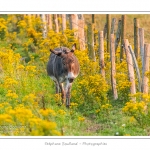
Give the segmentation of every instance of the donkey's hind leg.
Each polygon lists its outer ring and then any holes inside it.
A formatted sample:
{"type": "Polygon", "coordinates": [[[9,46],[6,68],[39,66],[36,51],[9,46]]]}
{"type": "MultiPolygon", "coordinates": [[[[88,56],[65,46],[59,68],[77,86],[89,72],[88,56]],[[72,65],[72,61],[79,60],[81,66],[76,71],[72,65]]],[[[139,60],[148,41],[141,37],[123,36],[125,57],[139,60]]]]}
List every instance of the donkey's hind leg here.
{"type": "Polygon", "coordinates": [[[53,81],[55,82],[56,94],[60,93],[60,90],[59,85],[57,81],[53,81]]]}

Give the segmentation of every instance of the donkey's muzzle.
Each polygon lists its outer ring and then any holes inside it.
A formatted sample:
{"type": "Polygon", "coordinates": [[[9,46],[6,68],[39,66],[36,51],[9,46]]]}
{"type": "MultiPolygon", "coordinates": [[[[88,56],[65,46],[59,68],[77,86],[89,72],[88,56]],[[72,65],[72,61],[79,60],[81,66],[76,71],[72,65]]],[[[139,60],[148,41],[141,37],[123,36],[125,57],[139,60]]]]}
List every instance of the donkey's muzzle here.
{"type": "Polygon", "coordinates": [[[74,80],[74,78],[69,78],[68,77],[69,83],[72,83],[74,80]]]}

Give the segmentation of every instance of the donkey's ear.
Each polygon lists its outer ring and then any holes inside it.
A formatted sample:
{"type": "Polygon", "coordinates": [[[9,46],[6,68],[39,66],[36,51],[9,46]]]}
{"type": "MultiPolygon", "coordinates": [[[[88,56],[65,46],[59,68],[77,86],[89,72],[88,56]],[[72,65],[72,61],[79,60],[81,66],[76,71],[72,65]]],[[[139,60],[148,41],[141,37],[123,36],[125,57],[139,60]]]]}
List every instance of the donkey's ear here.
{"type": "Polygon", "coordinates": [[[71,52],[74,52],[76,49],[76,43],[74,43],[72,47],[71,52]]]}
{"type": "Polygon", "coordinates": [[[58,56],[61,56],[62,54],[62,52],[57,52],[53,50],[50,49],[50,51],[54,54],[58,56]]]}

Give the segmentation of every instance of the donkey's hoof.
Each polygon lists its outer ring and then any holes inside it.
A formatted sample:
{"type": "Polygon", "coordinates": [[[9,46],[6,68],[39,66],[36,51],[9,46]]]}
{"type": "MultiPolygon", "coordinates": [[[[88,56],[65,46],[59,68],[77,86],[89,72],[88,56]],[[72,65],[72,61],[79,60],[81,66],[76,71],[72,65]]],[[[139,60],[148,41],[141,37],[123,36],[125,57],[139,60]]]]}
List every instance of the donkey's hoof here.
{"type": "Polygon", "coordinates": [[[71,105],[66,105],[66,109],[67,107],[69,110],[70,106],[71,105]]]}

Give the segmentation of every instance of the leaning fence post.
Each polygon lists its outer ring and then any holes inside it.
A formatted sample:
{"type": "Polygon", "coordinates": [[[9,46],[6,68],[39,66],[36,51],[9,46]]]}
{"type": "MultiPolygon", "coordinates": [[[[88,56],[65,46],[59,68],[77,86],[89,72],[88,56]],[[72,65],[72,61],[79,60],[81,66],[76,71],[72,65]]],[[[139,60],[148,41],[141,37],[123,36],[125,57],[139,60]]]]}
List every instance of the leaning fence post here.
{"type": "Polygon", "coordinates": [[[148,70],[149,72],[149,64],[150,50],[150,44],[144,44],[144,65],[143,70],[142,85],[142,91],[144,94],[148,94],[148,83],[149,79],[148,78],[145,74],[148,70]]]}
{"type": "MultiPolygon", "coordinates": [[[[135,94],[136,92],[135,79],[134,72],[134,68],[131,54],[128,47],[129,45],[128,39],[124,39],[124,49],[125,47],[126,58],[128,70],[129,79],[131,83],[130,90],[131,94],[135,94]]],[[[131,99],[134,101],[136,101],[136,98],[134,97],[131,99]]]]}
{"type": "Polygon", "coordinates": [[[139,88],[139,92],[141,92],[141,78],[139,69],[137,61],[133,50],[132,49],[131,45],[128,46],[128,47],[132,57],[136,71],[138,79],[139,88]]]}
{"type": "Polygon", "coordinates": [[[138,30],[139,26],[139,22],[137,18],[134,18],[134,50],[136,58],[137,60],[139,56],[139,28],[138,30]]]}
{"type": "Polygon", "coordinates": [[[120,41],[121,31],[121,21],[122,23],[121,18],[118,22],[118,27],[116,35],[115,46],[115,53],[117,51],[118,45],[120,41]]]}
{"type": "Polygon", "coordinates": [[[118,99],[118,97],[116,85],[116,77],[115,79],[116,71],[115,56],[115,45],[114,34],[111,34],[110,41],[110,49],[111,63],[111,82],[113,94],[114,100],[118,99]]]}
{"type": "Polygon", "coordinates": [[[144,59],[143,61],[144,53],[144,29],[143,28],[139,28],[139,37],[140,51],[142,64],[142,69],[143,67],[144,61],[143,63],[144,59]]]}
{"type": "Polygon", "coordinates": [[[103,31],[99,31],[98,34],[99,49],[99,60],[100,72],[103,77],[104,79],[105,77],[105,71],[104,66],[105,68],[104,59],[104,42],[103,31]]]}
{"type": "Polygon", "coordinates": [[[125,38],[126,30],[126,15],[122,15],[122,21],[121,34],[121,41],[120,54],[120,61],[121,63],[124,55],[124,50],[122,46],[125,38]]]}

